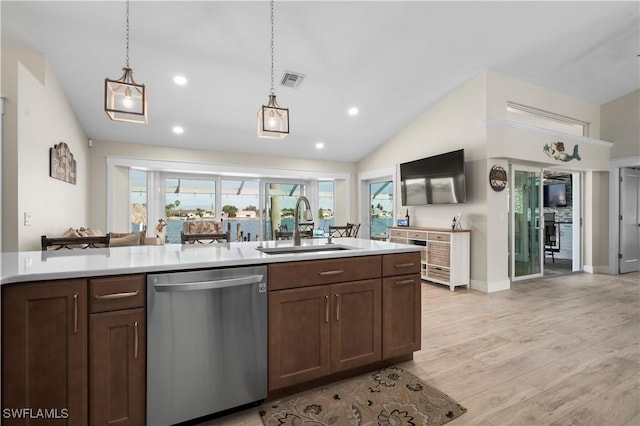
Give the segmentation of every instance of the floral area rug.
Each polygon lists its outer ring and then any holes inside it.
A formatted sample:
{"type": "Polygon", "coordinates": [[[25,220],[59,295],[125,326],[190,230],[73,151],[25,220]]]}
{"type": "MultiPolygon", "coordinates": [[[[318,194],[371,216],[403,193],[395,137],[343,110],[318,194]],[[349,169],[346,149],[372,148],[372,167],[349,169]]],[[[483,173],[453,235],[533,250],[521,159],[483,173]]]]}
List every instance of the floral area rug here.
{"type": "Polygon", "coordinates": [[[451,398],[407,371],[396,367],[386,369],[338,382],[322,388],[295,395],[284,400],[265,403],[261,408],[260,413],[262,421],[266,426],[287,425],[359,425],[394,425],[435,426],[444,424],[463,414],[466,410],[451,398]]]}

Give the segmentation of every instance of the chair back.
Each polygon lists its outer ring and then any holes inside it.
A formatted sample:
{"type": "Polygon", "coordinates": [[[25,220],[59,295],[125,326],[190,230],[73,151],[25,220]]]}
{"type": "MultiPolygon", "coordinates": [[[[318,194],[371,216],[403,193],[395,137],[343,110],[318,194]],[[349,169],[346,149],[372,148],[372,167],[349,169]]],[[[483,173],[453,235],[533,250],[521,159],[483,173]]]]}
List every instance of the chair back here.
{"type": "Polygon", "coordinates": [[[333,237],[350,237],[352,236],[353,224],[346,223],[348,224],[344,226],[338,225],[330,225],[329,228],[329,234],[333,237]]]}
{"type": "Polygon", "coordinates": [[[203,221],[197,220],[195,221],[185,221],[183,224],[183,229],[181,232],[181,240],[182,244],[206,243],[221,242],[230,242],[230,234],[229,229],[224,233],[222,223],[219,221],[203,221]]]}

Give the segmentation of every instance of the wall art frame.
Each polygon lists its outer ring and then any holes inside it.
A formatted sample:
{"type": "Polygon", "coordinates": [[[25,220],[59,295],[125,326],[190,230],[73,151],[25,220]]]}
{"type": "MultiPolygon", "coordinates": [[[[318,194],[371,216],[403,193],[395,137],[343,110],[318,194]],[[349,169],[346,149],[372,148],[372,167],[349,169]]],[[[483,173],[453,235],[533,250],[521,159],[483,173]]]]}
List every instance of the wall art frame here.
{"type": "Polygon", "coordinates": [[[61,142],[53,146],[50,150],[50,162],[49,160],[50,168],[49,173],[50,177],[67,182],[72,184],[76,184],[76,176],[77,164],[75,159],[68,146],[65,142],[61,142]]]}

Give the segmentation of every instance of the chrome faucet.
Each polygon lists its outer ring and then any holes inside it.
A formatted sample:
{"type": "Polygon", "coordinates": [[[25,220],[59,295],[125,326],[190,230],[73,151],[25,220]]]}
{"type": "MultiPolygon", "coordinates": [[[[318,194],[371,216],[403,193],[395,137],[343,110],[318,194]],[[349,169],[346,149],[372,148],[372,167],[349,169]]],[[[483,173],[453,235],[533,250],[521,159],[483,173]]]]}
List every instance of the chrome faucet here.
{"type": "Polygon", "coordinates": [[[294,219],[293,242],[294,246],[301,246],[301,238],[299,228],[299,217],[300,205],[302,201],[306,206],[306,211],[305,220],[308,222],[313,221],[313,218],[309,201],[305,196],[300,196],[296,202],[294,213],[294,219]]]}

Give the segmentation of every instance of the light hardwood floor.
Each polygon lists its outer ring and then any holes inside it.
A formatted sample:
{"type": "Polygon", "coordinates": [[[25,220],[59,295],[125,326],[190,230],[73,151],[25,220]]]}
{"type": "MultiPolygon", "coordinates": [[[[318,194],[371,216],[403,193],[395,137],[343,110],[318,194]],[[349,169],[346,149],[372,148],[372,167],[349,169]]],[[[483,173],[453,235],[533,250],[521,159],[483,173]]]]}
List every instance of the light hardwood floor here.
{"type": "MultiPolygon", "coordinates": [[[[400,365],[449,395],[469,410],[447,425],[454,426],[467,425],[490,426],[513,425],[586,425],[608,426],[621,425],[640,426],[640,275],[635,273],[616,276],[580,273],[514,283],[511,290],[490,294],[459,288],[450,293],[448,287],[422,283],[422,350],[415,353],[414,360],[400,365]]],[[[250,409],[205,423],[207,425],[238,426],[261,426],[258,409],[250,409]]]]}

